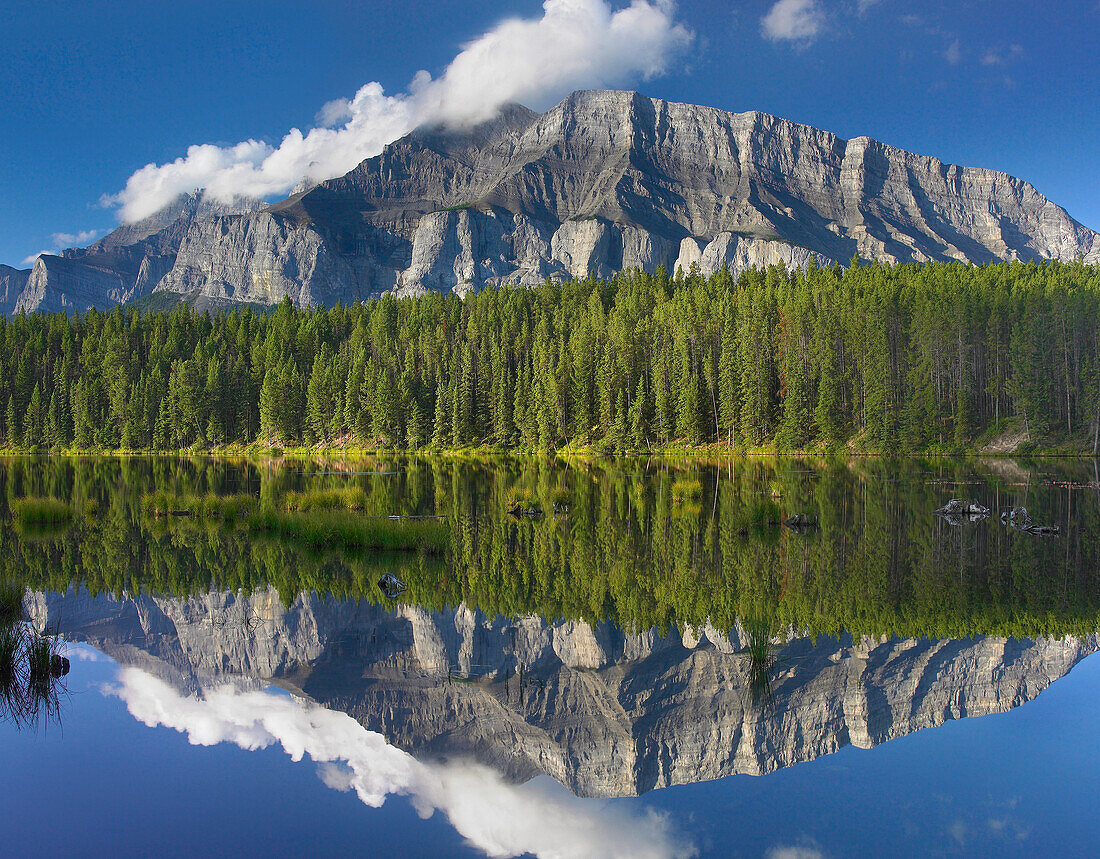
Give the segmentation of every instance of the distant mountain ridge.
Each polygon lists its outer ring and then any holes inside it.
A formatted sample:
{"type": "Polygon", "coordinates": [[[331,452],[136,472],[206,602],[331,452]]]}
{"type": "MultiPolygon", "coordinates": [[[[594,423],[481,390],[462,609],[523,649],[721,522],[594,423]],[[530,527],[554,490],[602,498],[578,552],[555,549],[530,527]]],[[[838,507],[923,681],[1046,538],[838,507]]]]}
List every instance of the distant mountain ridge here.
{"type": "Polygon", "coordinates": [[[428,290],[464,292],[490,282],[538,283],[545,278],[607,277],[625,268],[685,270],[695,263],[705,275],[727,265],[734,274],[753,266],[845,263],[853,257],[884,262],[1039,260],[1100,262],[1100,238],[1024,181],[996,171],[951,165],[861,137],[848,139],[758,112],[736,113],[648,98],[632,92],[577,91],[543,115],[512,105],[491,121],[464,131],[418,128],[344,176],[316,185],[268,207],[249,200],[222,206],[192,194],[145,222],[121,228],[85,250],[41,256],[29,274],[0,269],[3,310],[75,310],[124,303],[157,291],[204,305],[249,302],[272,305],[288,295],[298,305],[330,305],[383,294],[414,295],[428,290]]]}

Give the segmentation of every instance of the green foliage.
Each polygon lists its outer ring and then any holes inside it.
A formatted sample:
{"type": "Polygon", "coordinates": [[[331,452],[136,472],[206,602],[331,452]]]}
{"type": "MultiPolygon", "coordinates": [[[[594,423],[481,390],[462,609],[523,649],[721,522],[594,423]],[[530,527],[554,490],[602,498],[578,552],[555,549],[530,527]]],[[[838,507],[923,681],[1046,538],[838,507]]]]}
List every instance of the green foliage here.
{"type": "Polygon", "coordinates": [[[699,480],[689,479],[676,480],[672,485],[671,490],[672,499],[674,503],[681,503],[685,501],[696,501],[702,496],[702,485],[699,480]]]}
{"type": "Polygon", "coordinates": [[[359,487],[347,487],[349,488],[298,492],[290,491],[283,496],[280,506],[288,512],[303,512],[329,510],[351,510],[356,511],[365,509],[367,497],[363,489],[359,487]]]}
{"type": "Polygon", "coordinates": [[[401,598],[432,609],[464,604],[493,615],[610,620],[631,629],[711,623],[724,630],[745,618],[766,618],[773,629],[923,636],[1090,634],[1100,626],[1100,513],[1091,463],[981,465],[968,462],[864,459],[828,464],[792,459],[654,465],[635,458],[593,461],[534,457],[493,459],[402,456],[345,463],[227,461],[210,458],[15,458],[0,461],[0,501],[22,495],[70,498],[76,510],[93,498],[101,511],[48,540],[30,539],[0,515],[0,581],[12,582],[17,614],[24,589],[64,591],[75,583],[98,593],[196,594],[275,587],[286,602],[306,592],[380,601],[375,583],[383,572],[394,572],[409,588],[401,598]],[[956,528],[931,514],[961,487],[967,495],[997,510],[1026,505],[1035,522],[1060,526],[1061,537],[1041,540],[990,520],[956,528]],[[351,488],[365,494],[361,513],[336,509],[288,512],[282,500],[291,492],[304,496],[351,488]],[[254,506],[232,523],[219,518],[213,499],[247,498],[254,506]],[[162,509],[183,509],[185,498],[193,515],[156,517],[147,499],[163,493],[162,509]],[[778,526],[796,512],[819,523],[810,533],[778,526]],[[545,515],[509,515],[509,501],[532,499],[545,515]],[[568,500],[568,510],[551,516],[552,504],[568,500]]]}
{"type": "Polygon", "coordinates": [[[735,281],[725,268],[709,278],[625,271],[607,282],[588,279],[538,287],[488,287],[463,299],[435,294],[400,301],[389,297],[333,309],[299,310],[287,301],[268,314],[245,308],[212,315],[197,313],[185,304],[160,312],[117,309],[74,316],[34,314],[7,319],[0,340],[0,379],[8,396],[0,404],[0,446],[18,450],[195,450],[233,445],[361,447],[370,449],[477,448],[536,450],[587,447],[604,452],[715,444],[792,449],[931,450],[970,445],[1000,420],[1019,418],[1031,444],[1044,447],[1068,438],[1084,451],[1100,441],[1100,277],[1097,265],[1049,263],[959,264],[858,265],[790,272],[779,266],[745,272],[735,281]]]}
{"type": "Polygon", "coordinates": [[[11,508],[14,521],[22,525],[49,524],[59,524],[69,522],[73,517],[72,507],[59,499],[44,497],[29,497],[16,500],[12,503],[11,508]]]}
{"type": "Polygon", "coordinates": [[[449,539],[447,523],[436,519],[394,520],[387,518],[367,518],[343,512],[303,513],[282,513],[272,510],[264,510],[250,516],[247,520],[249,530],[275,535],[314,548],[327,548],[335,546],[346,548],[360,548],[384,551],[420,551],[431,554],[441,554],[447,551],[449,539]]]}
{"type": "Polygon", "coordinates": [[[206,493],[202,495],[186,495],[180,496],[161,490],[145,496],[141,499],[142,510],[148,516],[156,517],[177,516],[194,516],[206,519],[219,519],[232,522],[242,518],[258,509],[258,500],[253,496],[241,494],[223,496],[215,493],[206,493]]]}

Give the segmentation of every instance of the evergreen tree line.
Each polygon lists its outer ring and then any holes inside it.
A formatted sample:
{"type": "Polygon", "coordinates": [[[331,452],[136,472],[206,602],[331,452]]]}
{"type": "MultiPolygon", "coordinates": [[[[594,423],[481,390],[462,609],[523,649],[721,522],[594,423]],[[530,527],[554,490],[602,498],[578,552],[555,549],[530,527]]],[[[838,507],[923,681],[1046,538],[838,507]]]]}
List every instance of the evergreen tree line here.
{"type": "Polygon", "coordinates": [[[256,443],[408,448],[485,446],[537,450],[586,445],[609,451],[709,444],[797,449],[848,444],[870,451],[959,449],[1013,421],[1032,444],[1069,439],[1094,450],[1100,425],[1100,267],[1055,263],[947,264],[751,270],[735,280],[725,268],[713,275],[625,272],[608,281],[585,279],[533,288],[491,287],[464,299],[434,293],[411,299],[383,298],[336,308],[297,310],[287,301],[271,312],[198,313],[183,305],[166,314],[117,309],[74,316],[37,314],[0,319],[0,374],[6,395],[0,440],[6,448],[173,449],[256,443]]]}

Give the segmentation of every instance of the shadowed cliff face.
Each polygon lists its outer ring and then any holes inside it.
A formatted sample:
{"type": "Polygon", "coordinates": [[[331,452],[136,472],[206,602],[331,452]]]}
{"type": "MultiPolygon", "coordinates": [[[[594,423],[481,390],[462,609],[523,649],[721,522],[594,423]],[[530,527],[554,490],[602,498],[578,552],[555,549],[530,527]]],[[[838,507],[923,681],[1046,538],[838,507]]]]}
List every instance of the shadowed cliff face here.
{"type": "Polygon", "coordinates": [[[62,265],[55,256],[39,258],[15,309],[79,309],[128,301],[154,290],[203,302],[277,302],[287,295],[299,305],[332,304],[391,291],[408,296],[429,290],[465,292],[489,282],[540,283],[546,278],[605,277],[628,268],[715,271],[727,264],[732,273],[778,263],[794,268],[859,258],[884,262],[1100,259],[1100,238],[1025,182],[995,171],[950,165],[861,137],[850,140],[759,112],[737,113],[652,99],[631,92],[595,91],[575,93],[542,115],[515,105],[473,130],[417,129],[349,172],[258,212],[250,200],[217,210],[189,196],[168,213],[122,229],[62,265]]]}
{"type": "Polygon", "coordinates": [[[968,640],[808,638],[797,632],[738,627],[726,634],[710,628],[628,633],[609,623],[547,622],[536,617],[492,618],[466,608],[432,612],[413,606],[386,607],[301,595],[286,608],[273,588],[247,597],[215,592],[188,599],[142,596],[118,600],[78,593],[29,593],[25,607],[38,628],[58,625],[71,638],[87,641],[126,665],[139,667],[189,695],[227,680],[277,684],[348,715],[394,744],[422,758],[468,755],[518,781],[546,773],[582,796],[620,796],[738,773],[761,774],[824,755],[850,744],[865,748],[948,720],[1009,710],[1031,699],[1098,647],[1097,637],[1027,640],[980,637],[968,640]]]}

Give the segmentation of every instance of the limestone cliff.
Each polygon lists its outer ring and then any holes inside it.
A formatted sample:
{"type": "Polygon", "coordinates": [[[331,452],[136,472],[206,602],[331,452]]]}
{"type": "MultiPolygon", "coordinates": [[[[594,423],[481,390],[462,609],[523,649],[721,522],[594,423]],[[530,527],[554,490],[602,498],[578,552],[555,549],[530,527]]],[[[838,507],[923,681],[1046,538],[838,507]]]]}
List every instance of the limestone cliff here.
{"type": "Polygon", "coordinates": [[[9,314],[13,312],[18,298],[25,286],[30,274],[30,270],[20,270],[4,265],[0,265],[0,313],[9,314]]]}
{"type": "Polygon", "coordinates": [[[251,203],[199,211],[200,197],[100,241],[66,268],[53,257],[40,258],[19,309],[65,309],[130,300],[154,289],[194,300],[274,303],[287,296],[301,305],[334,303],[391,292],[406,296],[429,290],[465,292],[491,282],[537,283],[548,277],[609,276],[625,268],[715,271],[725,264],[734,273],[779,262],[789,266],[845,264],[853,257],[883,261],[1100,260],[1100,236],[1078,223],[1028,183],[996,171],[951,165],[861,137],[849,139],[762,113],[733,113],[614,91],[576,92],[543,115],[512,105],[493,120],[471,129],[422,128],[391,144],[344,176],[302,190],[260,212],[251,203]]]}
{"type": "MultiPolygon", "coordinates": [[[[415,294],[428,289],[463,292],[491,281],[539,282],[546,277],[608,276],[624,268],[687,270],[694,262],[705,275],[727,264],[732,272],[779,262],[794,267],[860,258],[885,261],[1055,259],[1100,260],[1100,239],[1026,183],[998,172],[950,165],[860,137],[846,142],[832,134],[756,112],[738,114],[651,99],[629,92],[578,92],[541,116],[515,106],[493,121],[470,131],[418,129],[340,179],[330,180],[270,208],[295,223],[311,249],[323,244],[354,273],[359,294],[415,294]]],[[[218,291],[228,279],[246,288],[257,272],[227,277],[220,269],[186,283],[193,292],[218,291]]],[[[311,299],[323,304],[347,294],[350,283],[341,276],[330,297],[311,284],[311,299]]],[[[265,263],[277,278],[287,258],[265,263]]]]}
{"type": "Polygon", "coordinates": [[[173,269],[180,244],[193,222],[254,209],[260,204],[254,200],[238,200],[228,204],[205,200],[200,193],[182,196],[163,210],[137,223],[120,227],[87,248],[66,249],[55,255],[43,254],[38,257],[9,309],[4,307],[2,312],[78,312],[94,308],[104,309],[145,296],[173,269]]]}
{"type": "Polygon", "coordinates": [[[490,618],[466,608],[432,612],[406,605],[393,609],[302,595],[285,609],[273,588],[248,597],[216,592],[185,600],[140,596],[116,601],[81,593],[28,595],[27,609],[38,626],[58,623],[69,636],[86,640],[125,664],[135,664],[190,693],[230,678],[276,683],[349,715],[418,756],[470,755],[520,781],[545,772],[582,796],[618,796],[739,773],[760,774],[824,755],[850,744],[865,748],[953,719],[1004,711],[1030,700],[1100,646],[1097,637],[1025,640],[982,638],[962,640],[819,638],[816,643],[791,631],[772,640],[768,690],[754,686],[744,630],[689,629],[663,636],[652,630],[631,635],[608,623],[546,622],[538,618],[490,618]]]}

